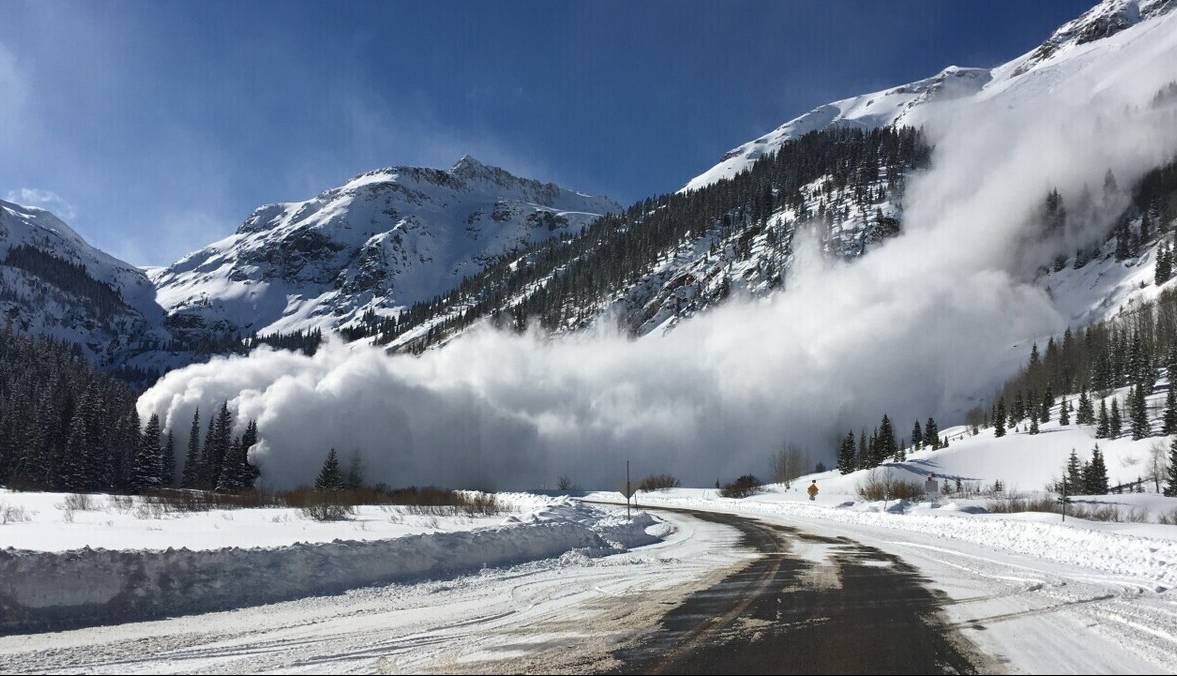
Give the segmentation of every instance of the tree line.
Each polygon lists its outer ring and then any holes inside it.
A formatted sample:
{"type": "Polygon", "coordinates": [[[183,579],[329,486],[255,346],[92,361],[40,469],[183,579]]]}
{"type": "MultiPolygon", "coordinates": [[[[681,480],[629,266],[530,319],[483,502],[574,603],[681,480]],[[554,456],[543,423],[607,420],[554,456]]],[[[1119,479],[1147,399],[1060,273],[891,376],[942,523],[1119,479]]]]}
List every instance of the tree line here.
{"type": "MultiPolygon", "coordinates": [[[[44,338],[19,336],[6,327],[0,331],[0,484],[15,488],[72,491],[140,492],[174,486],[235,491],[251,487],[258,476],[255,468],[247,462],[246,452],[257,440],[257,425],[250,421],[241,435],[233,436],[233,419],[225,403],[211,420],[202,445],[200,432],[191,435],[181,476],[177,474],[178,460],[174,431],[162,429],[158,416],[152,415],[143,425],[135,406],[137,394],[129,385],[93,368],[75,345],[44,338]]],[[[193,422],[194,429],[199,428],[199,412],[193,422]]]]}

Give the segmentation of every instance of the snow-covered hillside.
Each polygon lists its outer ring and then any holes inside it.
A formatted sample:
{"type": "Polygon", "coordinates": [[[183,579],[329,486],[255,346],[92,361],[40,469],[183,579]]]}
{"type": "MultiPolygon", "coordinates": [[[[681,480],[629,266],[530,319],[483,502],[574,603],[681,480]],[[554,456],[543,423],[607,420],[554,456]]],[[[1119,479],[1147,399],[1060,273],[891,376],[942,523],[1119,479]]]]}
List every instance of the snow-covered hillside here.
{"type": "Polygon", "coordinates": [[[1083,56],[1114,51],[1120,47],[1102,41],[1138,24],[1170,12],[1177,4],[1171,0],[1104,0],[1093,8],[1057,29],[1047,40],[1033,50],[993,69],[950,67],[931,77],[884,90],[851,97],[823,105],[789,121],[765,135],[736,147],[724,155],[717,164],[689,181],[682,190],[695,190],[746,170],[758,159],[775,151],[782,143],[810,132],[834,126],[876,128],[891,125],[921,126],[952,110],[950,102],[959,104],[999,97],[1009,106],[1032,101],[1035,90],[1054,86],[1059,78],[1069,76],[1082,69],[1083,56]]]}
{"type": "Polygon", "coordinates": [[[144,272],[91,246],[66,224],[47,210],[0,201],[0,322],[21,333],[46,336],[79,344],[100,366],[121,364],[134,355],[160,348],[168,340],[163,311],[155,302],[155,289],[144,272]]]}
{"type": "Polygon", "coordinates": [[[399,166],[368,172],[306,201],[266,205],[256,210],[233,235],[152,274],[160,302],[178,323],[190,328],[264,333],[340,327],[370,312],[382,315],[451,290],[466,276],[479,272],[488,261],[511,250],[561,234],[574,233],[599,215],[621,208],[608,198],[587,195],[514,175],[466,156],[447,171],[399,166]]]}

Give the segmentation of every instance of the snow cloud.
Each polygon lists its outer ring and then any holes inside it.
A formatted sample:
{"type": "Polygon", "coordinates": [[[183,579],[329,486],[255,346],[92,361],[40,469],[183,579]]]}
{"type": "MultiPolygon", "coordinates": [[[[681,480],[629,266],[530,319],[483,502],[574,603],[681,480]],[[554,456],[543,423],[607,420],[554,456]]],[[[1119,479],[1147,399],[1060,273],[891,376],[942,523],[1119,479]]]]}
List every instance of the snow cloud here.
{"type": "Polygon", "coordinates": [[[1146,105],[1155,90],[1177,75],[1177,37],[1127,46],[1112,61],[1065,63],[1072,71],[1020,76],[967,107],[945,108],[927,128],[936,147],[932,169],[909,182],[904,234],[853,264],[829,262],[817,254],[815,244],[802,242],[787,292],[770,299],[737,301],[681,325],[668,335],[632,340],[604,330],[556,339],[503,334],[484,328],[420,357],[390,356],[372,347],[331,344],[312,357],[263,350],[170,373],[139,400],[140,414],[158,412],[182,436],[195,406],[206,412],[226,399],[242,418],[256,418],[263,440],[252,452],[270,485],[288,486],[309,481],[329,447],[363,454],[372,479],[396,485],[427,483],[494,488],[548,486],[565,473],[584,487],[615,488],[629,458],[636,474],[667,471],[696,486],[767,468],[770,453],[787,438],[828,457],[845,431],[871,425],[887,410],[903,432],[918,415],[957,416],[1000,383],[1025,355],[1030,340],[1061,331],[1068,322],[1031,278],[1038,264],[1099,238],[1124,197],[1097,201],[1084,218],[1074,218],[1063,242],[1044,239],[1034,216],[1049,188],[1057,187],[1068,200],[1088,186],[1098,193],[1109,167],[1124,186],[1173,156],[1177,143],[1172,114],[1146,105]]]}
{"type": "Polygon", "coordinates": [[[77,214],[73,206],[66,200],[54,191],[35,188],[22,188],[15,190],[11,190],[6,193],[5,200],[11,202],[28,206],[33,206],[48,210],[63,220],[69,221],[75,218],[77,214]]]}

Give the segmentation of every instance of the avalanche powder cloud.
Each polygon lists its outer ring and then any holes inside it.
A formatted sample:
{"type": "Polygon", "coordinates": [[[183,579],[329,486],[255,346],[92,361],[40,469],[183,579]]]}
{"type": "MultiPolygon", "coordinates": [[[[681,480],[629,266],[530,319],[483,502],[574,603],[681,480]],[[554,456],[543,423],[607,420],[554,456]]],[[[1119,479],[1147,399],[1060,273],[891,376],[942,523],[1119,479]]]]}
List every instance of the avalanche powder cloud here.
{"type": "Polygon", "coordinates": [[[1059,332],[1067,325],[1043,290],[1029,283],[1036,265],[1102,237],[1109,216],[1124,206],[1124,196],[1103,202],[1088,222],[1074,222],[1063,243],[1042,241],[1032,216],[1051,186],[1073,197],[1086,185],[1098,189],[1109,167],[1124,186],[1174,156],[1177,133],[1172,114],[1146,105],[1156,90],[1177,75],[1177,29],[1156,39],[1128,42],[1111,58],[1069,62],[1043,75],[1052,85],[1022,77],[985,98],[939,111],[927,128],[936,146],[932,169],[909,182],[904,234],[853,264],[831,263],[802,239],[787,293],[763,300],[740,300],[684,323],[668,335],[631,340],[606,330],[552,339],[533,332],[520,336],[483,328],[419,357],[386,354],[377,348],[333,342],[312,357],[261,349],[245,357],[219,358],[170,373],[139,399],[140,416],[158,412],[183,446],[194,407],[208,413],[226,399],[240,420],[257,419],[263,440],[250,452],[268,486],[289,487],[310,481],[328,449],[361,454],[372,481],[502,489],[551,485],[563,474],[585,487],[615,487],[631,458],[635,473],[669,472],[696,486],[767,468],[770,453],[788,439],[828,458],[845,431],[875,424],[885,410],[903,432],[915,417],[957,415],[1000,383],[1024,356],[1030,340],[1059,332]]]}

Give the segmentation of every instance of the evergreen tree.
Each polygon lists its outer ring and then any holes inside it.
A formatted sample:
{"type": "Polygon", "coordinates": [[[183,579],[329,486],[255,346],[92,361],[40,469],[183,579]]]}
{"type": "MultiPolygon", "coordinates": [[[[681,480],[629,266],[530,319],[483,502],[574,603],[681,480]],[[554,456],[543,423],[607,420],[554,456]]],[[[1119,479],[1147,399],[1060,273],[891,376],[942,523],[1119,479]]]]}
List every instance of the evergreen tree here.
{"type": "Polygon", "coordinates": [[[248,453],[250,448],[257,443],[257,433],[256,422],[251,420],[247,425],[243,435],[230,441],[230,447],[224,459],[216,490],[223,492],[238,492],[252,488],[257,475],[256,469],[248,462],[248,453]]]}
{"type": "Polygon", "coordinates": [[[1111,436],[1111,427],[1106,400],[1101,400],[1100,410],[1096,432],[1096,438],[1107,438],[1111,436]]]}
{"type": "Polygon", "coordinates": [[[1029,430],[1029,434],[1034,435],[1039,434],[1039,429],[1038,418],[1035,414],[1030,416],[1029,430]]]}
{"type": "Polygon", "coordinates": [[[1004,398],[1000,398],[996,406],[994,418],[994,435],[998,438],[1003,437],[1006,433],[1005,421],[1006,417],[1005,402],[1004,398]]]}
{"type": "Polygon", "coordinates": [[[1171,372],[1175,374],[1169,376],[1169,382],[1167,387],[1166,404],[1163,416],[1164,434],[1169,435],[1177,434],[1177,383],[1174,383],[1174,377],[1177,373],[1171,372]]]}
{"type": "Polygon", "coordinates": [[[223,402],[221,407],[216,416],[210,420],[209,434],[206,436],[204,454],[202,463],[204,472],[204,484],[206,488],[215,489],[220,485],[220,478],[224,467],[225,459],[229,452],[233,443],[232,426],[232,415],[228,409],[227,402],[223,402]]]}
{"type": "Polygon", "coordinates": [[[837,466],[840,473],[844,475],[852,472],[856,470],[856,458],[855,437],[852,431],[842,440],[838,454],[837,466]]]}
{"type": "Polygon", "coordinates": [[[936,421],[930,416],[925,425],[923,432],[923,437],[925,444],[930,446],[934,449],[940,448],[939,430],[936,421]]]}
{"type": "Polygon", "coordinates": [[[161,484],[163,472],[163,461],[161,443],[161,427],[158,415],[153,414],[150,418],[141,439],[139,450],[135,457],[131,480],[131,488],[136,491],[143,491],[158,488],[161,484]]]}
{"type": "Polygon", "coordinates": [[[1167,480],[1163,495],[1170,497],[1177,497],[1177,437],[1171,441],[1170,448],[1167,471],[1167,480]]]}
{"type": "Polygon", "coordinates": [[[364,483],[364,469],[362,457],[357,452],[352,454],[345,480],[345,487],[349,490],[357,490],[363,487],[364,483]]]}
{"type": "Polygon", "coordinates": [[[1096,420],[1093,403],[1087,392],[1085,387],[1081,392],[1079,411],[1081,418],[1077,419],[1080,424],[1084,424],[1091,425],[1096,424],[1096,420]]]}
{"type": "Polygon", "coordinates": [[[1070,423],[1070,408],[1068,399],[1065,396],[1060,407],[1060,414],[1059,418],[1060,426],[1068,426],[1070,423]]]}
{"type": "Polygon", "coordinates": [[[181,479],[181,486],[185,488],[194,488],[199,485],[203,472],[200,466],[200,433],[201,429],[199,408],[197,408],[193,415],[181,479]]]}
{"type": "Polygon", "coordinates": [[[1117,398],[1113,397],[1111,407],[1109,423],[1110,434],[1111,438],[1119,438],[1122,431],[1122,420],[1117,398]]]}
{"type": "Polygon", "coordinates": [[[916,419],[912,433],[912,446],[914,449],[918,449],[922,446],[923,436],[919,422],[916,419]]]}
{"type": "Polygon", "coordinates": [[[1086,478],[1083,471],[1083,467],[1077,455],[1076,451],[1072,448],[1064,474],[1064,481],[1066,485],[1066,493],[1069,495],[1075,495],[1084,491],[1086,484],[1086,478]]]}
{"type": "Polygon", "coordinates": [[[1086,493],[1092,495],[1102,495],[1107,494],[1109,487],[1109,480],[1102,452],[1097,443],[1092,451],[1092,458],[1088,467],[1088,471],[1086,487],[1086,493]]]}
{"type": "Polygon", "coordinates": [[[336,492],[342,490],[345,484],[345,479],[340,467],[335,450],[332,448],[326,458],[319,474],[315,482],[315,490],[321,492],[336,492]]]}
{"type": "Polygon", "coordinates": [[[1045,424],[1050,421],[1050,410],[1053,405],[1053,396],[1048,385],[1040,409],[1040,421],[1045,424]]]}
{"type": "Polygon", "coordinates": [[[877,438],[877,446],[873,460],[873,466],[877,467],[889,458],[894,457],[898,450],[898,446],[896,440],[892,424],[887,414],[883,414],[877,438]]]}
{"type": "Polygon", "coordinates": [[[1154,281],[1157,286],[1161,286],[1172,277],[1172,264],[1173,266],[1172,252],[1166,242],[1162,241],[1162,243],[1156,248],[1157,254],[1154,272],[1154,281]]]}
{"type": "Polygon", "coordinates": [[[1143,385],[1139,384],[1134,387],[1131,394],[1130,405],[1132,432],[1132,436],[1134,440],[1139,440],[1150,436],[1151,432],[1147,414],[1146,397],[1143,385]]]}

